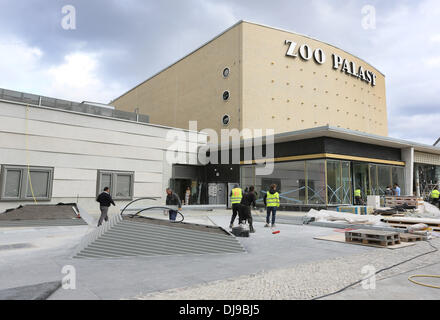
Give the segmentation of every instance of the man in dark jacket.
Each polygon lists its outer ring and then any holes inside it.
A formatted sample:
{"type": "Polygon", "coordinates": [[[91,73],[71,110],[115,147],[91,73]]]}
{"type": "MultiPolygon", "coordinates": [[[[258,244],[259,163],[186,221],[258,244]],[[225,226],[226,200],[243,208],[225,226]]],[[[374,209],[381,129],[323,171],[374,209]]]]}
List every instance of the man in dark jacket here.
{"type": "MultiPolygon", "coordinates": [[[[182,210],[181,207],[181,203],[180,199],[177,194],[176,194],[169,188],[167,188],[166,191],[167,195],[166,200],[166,205],[169,206],[177,206],[179,211],[182,210]]],[[[176,210],[169,210],[169,219],[170,221],[174,221],[176,220],[177,212],[176,210]]]]}
{"type": "Polygon", "coordinates": [[[249,230],[251,233],[255,233],[255,230],[253,226],[253,221],[251,213],[251,207],[254,208],[256,207],[256,197],[254,191],[254,186],[250,186],[249,188],[249,192],[244,195],[241,201],[240,206],[240,212],[239,219],[240,223],[241,223],[246,220],[248,221],[249,225],[249,230]]]}
{"type": "Polygon", "coordinates": [[[103,193],[99,194],[96,200],[96,201],[100,203],[100,207],[101,215],[99,219],[98,226],[99,227],[102,223],[103,220],[108,221],[108,210],[111,204],[115,207],[115,204],[110,194],[110,191],[108,187],[105,187],[103,193]]]}

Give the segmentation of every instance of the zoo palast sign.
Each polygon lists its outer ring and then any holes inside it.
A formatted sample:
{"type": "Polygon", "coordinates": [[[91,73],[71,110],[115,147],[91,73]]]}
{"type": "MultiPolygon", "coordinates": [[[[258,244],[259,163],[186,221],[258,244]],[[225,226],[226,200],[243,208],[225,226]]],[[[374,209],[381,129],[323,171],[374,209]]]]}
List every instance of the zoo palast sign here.
{"type": "MultiPolygon", "coordinates": [[[[344,59],[336,54],[332,54],[333,64],[333,69],[337,70],[341,70],[345,74],[353,76],[374,86],[376,85],[376,74],[366,69],[361,66],[357,67],[355,62],[344,59]]],[[[326,54],[321,48],[313,49],[305,43],[298,48],[297,49],[298,44],[296,42],[289,40],[285,40],[285,44],[288,45],[288,49],[286,53],[286,56],[294,58],[299,57],[304,60],[307,61],[314,59],[316,63],[320,64],[324,64],[326,60],[326,54]]]]}

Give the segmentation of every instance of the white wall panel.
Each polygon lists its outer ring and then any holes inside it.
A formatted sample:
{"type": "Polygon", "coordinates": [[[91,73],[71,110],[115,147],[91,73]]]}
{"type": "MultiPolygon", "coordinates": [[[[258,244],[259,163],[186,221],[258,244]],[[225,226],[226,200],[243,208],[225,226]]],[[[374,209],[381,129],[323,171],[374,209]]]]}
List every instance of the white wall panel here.
{"type": "Polygon", "coordinates": [[[71,167],[79,169],[92,169],[111,170],[134,171],[142,170],[143,171],[161,173],[163,169],[163,161],[158,161],[138,160],[106,157],[102,156],[76,155],[59,153],[39,152],[35,151],[27,152],[24,150],[12,150],[0,148],[0,164],[8,164],[27,165],[28,161],[31,165],[40,166],[62,167],[67,168],[71,167]]]}
{"type": "Polygon", "coordinates": [[[54,179],[57,180],[95,180],[96,182],[97,176],[97,170],[95,169],[83,169],[69,168],[55,167],[54,172],[54,179]]]}
{"type": "MultiPolygon", "coordinates": [[[[134,188],[134,198],[143,197],[156,197],[160,200],[150,203],[156,205],[164,205],[164,190],[168,185],[172,172],[172,163],[167,163],[166,150],[175,141],[165,141],[170,128],[100,117],[91,115],[79,114],[47,108],[30,107],[27,112],[24,106],[17,104],[0,102],[0,164],[40,166],[54,167],[53,193],[51,201],[42,203],[76,202],[79,196],[79,205],[94,214],[99,214],[99,206],[96,202],[97,170],[134,171],[135,175],[134,188]]],[[[206,141],[206,136],[184,133],[184,143],[188,150],[197,150],[197,143],[188,144],[188,139],[206,141]]],[[[33,201],[0,202],[0,213],[9,208],[14,208],[21,204],[32,204],[33,201]]],[[[116,201],[117,207],[110,207],[110,213],[117,213],[129,201],[116,201]]],[[[197,153],[189,153],[184,158],[197,160],[197,153]]]]}
{"type": "Polygon", "coordinates": [[[28,136],[25,142],[25,134],[12,134],[0,132],[0,148],[17,149],[23,149],[27,146],[27,150],[34,151],[44,151],[56,153],[76,154],[85,155],[90,155],[132,159],[162,161],[162,150],[155,150],[147,148],[128,146],[107,144],[106,142],[99,143],[97,142],[93,142],[69,140],[52,137],[28,136]]]}

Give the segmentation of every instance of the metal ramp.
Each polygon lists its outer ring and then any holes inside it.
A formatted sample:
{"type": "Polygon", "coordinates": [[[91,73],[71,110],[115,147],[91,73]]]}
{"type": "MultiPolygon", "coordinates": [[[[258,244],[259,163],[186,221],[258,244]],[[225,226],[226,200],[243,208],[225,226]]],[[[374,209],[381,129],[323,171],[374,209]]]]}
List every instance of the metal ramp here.
{"type": "Polygon", "coordinates": [[[0,228],[23,227],[41,227],[64,226],[87,226],[87,224],[84,220],[75,218],[76,219],[49,219],[18,221],[0,221],[0,228]]]}
{"type": "Polygon", "coordinates": [[[133,218],[117,215],[85,238],[73,258],[111,258],[137,256],[151,256],[197,254],[241,253],[246,251],[235,237],[225,230],[219,227],[208,226],[186,223],[171,223],[167,221],[155,219],[138,217],[133,218]]]}
{"type": "Polygon", "coordinates": [[[63,226],[87,226],[87,222],[80,215],[76,204],[73,203],[69,204],[36,204],[20,206],[16,208],[8,210],[4,213],[0,213],[0,228],[23,227],[40,227],[63,226]]]}

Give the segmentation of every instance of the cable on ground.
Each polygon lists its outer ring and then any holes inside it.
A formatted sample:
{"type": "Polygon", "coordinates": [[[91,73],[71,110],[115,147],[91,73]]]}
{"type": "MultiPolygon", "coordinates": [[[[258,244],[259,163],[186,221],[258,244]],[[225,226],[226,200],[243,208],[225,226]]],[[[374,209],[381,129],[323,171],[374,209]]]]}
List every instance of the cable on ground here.
{"type": "MultiPolygon", "coordinates": [[[[380,273],[398,266],[416,259],[426,255],[434,253],[440,250],[429,241],[427,241],[428,243],[434,250],[418,255],[414,257],[398,263],[388,267],[382,269],[377,272],[369,277],[368,278],[357,281],[339,290],[328,294],[313,298],[312,300],[317,300],[331,296],[342,292],[349,288],[350,288],[380,273]]],[[[409,278],[414,277],[413,275],[409,278]]],[[[434,276],[436,277],[440,277],[440,276],[434,276]]]]}

